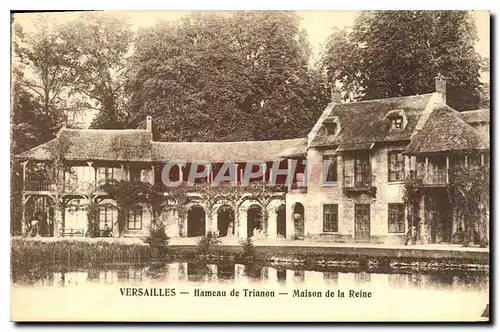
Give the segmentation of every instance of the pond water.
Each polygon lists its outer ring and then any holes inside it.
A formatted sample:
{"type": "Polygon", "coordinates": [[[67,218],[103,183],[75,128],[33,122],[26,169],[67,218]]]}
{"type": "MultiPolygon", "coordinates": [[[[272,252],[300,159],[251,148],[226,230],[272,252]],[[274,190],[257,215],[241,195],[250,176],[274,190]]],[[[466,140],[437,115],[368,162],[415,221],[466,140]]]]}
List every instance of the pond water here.
{"type": "Polygon", "coordinates": [[[172,262],[164,264],[145,266],[129,264],[99,267],[91,266],[80,268],[48,267],[42,271],[12,274],[12,294],[13,316],[20,319],[57,320],[115,320],[119,319],[168,321],[197,320],[203,321],[222,320],[278,320],[293,321],[312,320],[335,321],[426,320],[466,321],[485,320],[480,317],[488,303],[489,279],[488,273],[437,271],[431,273],[413,272],[391,273],[350,272],[333,268],[320,271],[288,268],[277,266],[248,265],[229,263],[210,264],[205,262],[172,262]]]}

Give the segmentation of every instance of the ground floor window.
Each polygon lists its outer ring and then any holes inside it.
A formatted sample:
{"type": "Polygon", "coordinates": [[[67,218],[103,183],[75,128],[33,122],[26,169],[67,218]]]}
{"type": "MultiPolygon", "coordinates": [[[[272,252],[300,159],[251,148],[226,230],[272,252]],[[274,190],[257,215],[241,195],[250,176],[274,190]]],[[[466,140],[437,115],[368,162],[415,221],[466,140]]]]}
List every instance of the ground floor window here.
{"type": "Polygon", "coordinates": [[[405,204],[388,204],[388,233],[404,233],[405,229],[405,204]]]}
{"type": "Polygon", "coordinates": [[[105,230],[112,229],[114,223],[115,217],[115,209],[111,207],[100,207],[99,210],[99,230],[105,230]]]}
{"type": "Polygon", "coordinates": [[[336,204],[323,204],[323,232],[338,232],[338,205],[336,204]]]}
{"type": "Polygon", "coordinates": [[[129,214],[128,223],[128,229],[131,230],[141,230],[142,228],[143,209],[139,206],[131,210],[129,214]]]}

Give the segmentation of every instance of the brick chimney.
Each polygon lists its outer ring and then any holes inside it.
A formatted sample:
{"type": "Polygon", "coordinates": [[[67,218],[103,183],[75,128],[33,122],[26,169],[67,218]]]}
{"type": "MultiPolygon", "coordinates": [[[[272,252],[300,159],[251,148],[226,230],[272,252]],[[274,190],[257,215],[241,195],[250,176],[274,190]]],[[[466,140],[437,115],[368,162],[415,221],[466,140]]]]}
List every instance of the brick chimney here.
{"type": "Polygon", "coordinates": [[[340,104],[342,100],[342,95],[340,91],[336,88],[333,86],[331,86],[331,103],[336,104],[340,104]]]}
{"type": "Polygon", "coordinates": [[[446,104],[446,79],[440,72],[435,78],[435,85],[436,93],[440,94],[441,97],[444,103],[446,104]]]}
{"type": "Polygon", "coordinates": [[[150,131],[151,133],[152,131],[152,118],[151,116],[147,116],[146,119],[146,130],[150,131]]]}

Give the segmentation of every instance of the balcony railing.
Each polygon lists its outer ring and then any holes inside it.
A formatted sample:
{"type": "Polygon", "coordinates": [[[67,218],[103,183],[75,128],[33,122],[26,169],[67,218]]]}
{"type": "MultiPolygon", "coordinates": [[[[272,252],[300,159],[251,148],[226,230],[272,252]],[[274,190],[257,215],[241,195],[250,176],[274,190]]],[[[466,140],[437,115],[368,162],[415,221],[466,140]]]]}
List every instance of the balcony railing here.
{"type": "Polygon", "coordinates": [[[50,181],[46,180],[38,181],[33,180],[29,181],[26,181],[25,186],[25,191],[54,191],[55,189],[55,185],[50,181]]]}
{"type": "Polygon", "coordinates": [[[417,175],[421,180],[422,178],[422,183],[425,185],[446,185],[447,181],[447,170],[443,168],[439,169],[427,170],[428,171],[423,170],[418,172],[417,175]]]}
{"type": "Polygon", "coordinates": [[[367,188],[374,187],[375,177],[374,175],[356,175],[358,176],[351,175],[347,175],[349,176],[344,176],[344,188],[367,188]]]}

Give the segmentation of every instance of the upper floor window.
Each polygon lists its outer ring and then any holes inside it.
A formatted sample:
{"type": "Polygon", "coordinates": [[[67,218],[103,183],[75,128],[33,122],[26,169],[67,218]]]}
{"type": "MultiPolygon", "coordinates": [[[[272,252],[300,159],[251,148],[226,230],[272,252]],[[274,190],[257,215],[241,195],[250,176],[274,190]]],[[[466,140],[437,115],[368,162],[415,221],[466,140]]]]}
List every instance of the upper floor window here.
{"type": "Polygon", "coordinates": [[[325,124],[325,131],[326,135],[335,135],[337,133],[337,129],[338,127],[337,123],[327,123],[329,124],[325,124]]]}
{"type": "Polygon", "coordinates": [[[372,179],[371,173],[370,156],[367,154],[356,154],[354,157],[354,187],[366,187],[371,185],[372,179]]]}
{"type": "Polygon", "coordinates": [[[390,125],[390,131],[396,131],[403,130],[407,124],[407,120],[406,115],[404,110],[392,110],[387,113],[387,114],[385,118],[389,121],[390,125]]]}
{"type": "Polygon", "coordinates": [[[405,176],[404,171],[405,163],[404,156],[401,151],[390,151],[388,154],[388,181],[391,182],[399,181],[403,181],[405,176]]]}
{"type": "Polygon", "coordinates": [[[323,156],[323,170],[325,173],[326,177],[324,177],[325,181],[328,182],[337,182],[338,180],[338,167],[337,160],[336,156],[323,156]]]}
{"type": "Polygon", "coordinates": [[[128,227],[129,230],[140,230],[142,229],[142,225],[143,211],[142,207],[138,206],[133,209],[129,212],[128,227]]]}
{"type": "Polygon", "coordinates": [[[395,130],[402,129],[403,127],[403,118],[400,116],[396,116],[391,118],[391,129],[395,130]]]}
{"type": "Polygon", "coordinates": [[[323,232],[338,232],[338,204],[323,204],[323,232]]]}
{"type": "Polygon", "coordinates": [[[323,123],[324,128],[326,136],[334,136],[338,134],[340,130],[339,120],[337,116],[333,116],[335,117],[325,119],[323,123]]]}
{"type": "Polygon", "coordinates": [[[98,180],[110,180],[114,178],[114,169],[111,167],[100,167],[98,170],[98,180]]]}

